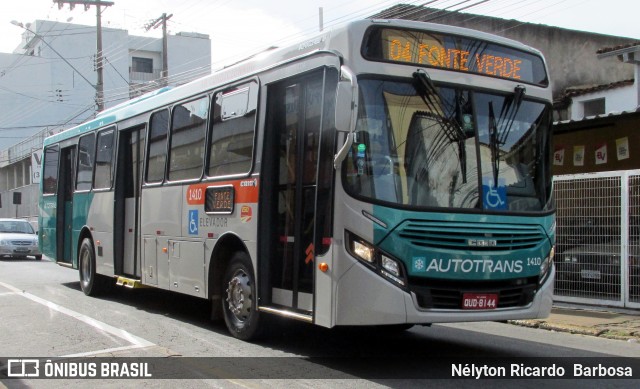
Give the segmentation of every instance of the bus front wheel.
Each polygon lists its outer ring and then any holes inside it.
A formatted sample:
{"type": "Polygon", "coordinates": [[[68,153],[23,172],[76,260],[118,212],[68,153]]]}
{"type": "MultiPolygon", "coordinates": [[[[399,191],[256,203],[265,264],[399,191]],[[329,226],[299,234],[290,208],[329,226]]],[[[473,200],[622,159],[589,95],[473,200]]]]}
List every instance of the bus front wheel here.
{"type": "Polygon", "coordinates": [[[86,296],[95,296],[104,291],[106,284],[105,280],[100,275],[96,274],[96,267],[95,254],[92,241],[88,238],[85,238],[82,242],[79,252],[78,258],[79,260],[79,272],[81,289],[86,296]]]}
{"type": "Polygon", "coordinates": [[[235,337],[242,340],[249,340],[259,336],[259,323],[260,319],[257,307],[257,297],[255,279],[251,262],[247,254],[243,252],[238,252],[233,255],[225,272],[223,283],[223,293],[222,306],[226,325],[231,334],[235,337]]]}

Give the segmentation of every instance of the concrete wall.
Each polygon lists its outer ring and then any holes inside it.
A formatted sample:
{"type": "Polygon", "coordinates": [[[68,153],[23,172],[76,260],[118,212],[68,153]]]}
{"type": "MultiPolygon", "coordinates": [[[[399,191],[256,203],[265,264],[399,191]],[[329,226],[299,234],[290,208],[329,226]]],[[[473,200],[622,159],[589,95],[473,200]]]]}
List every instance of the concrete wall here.
{"type": "Polygon", "coordinates": [[[27,185],[8,191],[0,191],[0,200],[1,204],[0,209],[0,217],[17,217],[25,218],[31,221],[37,221],[38,211],[38,198],[39,194],[38,185],[27,185]],[[13,192],[21,192],[21,205],[14,205],[12,201],[13,199],[13,192]]]}
{"type": "MultiPolygon", "coordinates": [[[[45,58],[25,56],[21,55],[0,53],[0,127],[2,127],[2,137],[0,137],[0,149],[4,149],[20,141],[23,137],[31,135],[42,130],[41,126],[51,123],[57,123],[56,108],[62,105],[56,100],[54,84],[51,79],[51,74],[48,70],[49,59],[45,58]]],[[[68,90],[60,93],[68,94],[68,90]]],[[[0,167],[4,161],[0,161],[0,167]]]]}
{"type": "Polygon", "coordinates": [[[168,36],[168,66],[170,79],[173,77],[179,77],[186,72],[198,72],[202,76],[211,72],[211,43],[208,37],[200,35],[194,36],[177,34],[168,36]]]}

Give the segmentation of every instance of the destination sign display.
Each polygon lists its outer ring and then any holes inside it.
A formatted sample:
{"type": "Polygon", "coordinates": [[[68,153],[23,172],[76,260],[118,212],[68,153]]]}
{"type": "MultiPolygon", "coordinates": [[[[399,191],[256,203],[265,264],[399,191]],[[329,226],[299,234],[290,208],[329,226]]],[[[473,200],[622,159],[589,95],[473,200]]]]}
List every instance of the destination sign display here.
{"type": "Polygon", "coordinates": [[[228,186],[207,187],[206,190],[205,213],[209,214],[232,214],[234,209],[234,195],[235,191],[233,185],[226,185],[228,186]]]}
{"type": "Polygon", "coordinates": [[[375,61],[411,64],[496,77],[547,87],[549,83],[542,58],[532,53],[497,44],[470,38],[418,30],[409,30],[381,27],[373,29],[366,35],[362,50],[364,58],[375,61]]]}

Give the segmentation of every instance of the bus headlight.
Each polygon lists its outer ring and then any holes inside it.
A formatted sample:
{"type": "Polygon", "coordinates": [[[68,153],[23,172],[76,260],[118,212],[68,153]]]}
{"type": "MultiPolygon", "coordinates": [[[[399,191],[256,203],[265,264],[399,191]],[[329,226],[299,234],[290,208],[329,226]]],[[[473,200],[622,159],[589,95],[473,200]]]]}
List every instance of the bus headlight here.
{"type": "Polygon", "coordinates": [[[382,275],[391,280],[402,286],[406,285],[402,272],[402,267],[399,262],[393,259],[386,256],[382,254],[381,259],[382,270],[381,268],[380,272],[382,275]]]}
{"type": "Polygon", "coordinates": [[[368,265],[370,269],[387,279],[397,284],[402,287],[406,287],[405,274],[401,262],[384,253],[374,246],[353,234],[346,231],[346,247],[348,252],[353,256],[362,262],[368,265]]]}
{"type": "Polygon", "coordinates": [[[550,252],[549,254],[544,260],[541,265],[540,270],[540,274],[539,283],[542,284],[545,280],[548,272],[552,265],[555,254],[555,247],[552,247],[550,252]]]}
{"type": "Polygon", "coordinates": [[[363,260],[369,263],[369,264],[373,264],[375,259],[375,249],[362,242],[354,240],[352,243],[353,245],[353,252],[358,258],[363,260]]]}
{"type": "Polygon", "coordinates": [[[394,260],[384,255],[382,255],[381,260],[382,267],[391,273],[396,276],[400,276],[400,265],[394,260]]]}

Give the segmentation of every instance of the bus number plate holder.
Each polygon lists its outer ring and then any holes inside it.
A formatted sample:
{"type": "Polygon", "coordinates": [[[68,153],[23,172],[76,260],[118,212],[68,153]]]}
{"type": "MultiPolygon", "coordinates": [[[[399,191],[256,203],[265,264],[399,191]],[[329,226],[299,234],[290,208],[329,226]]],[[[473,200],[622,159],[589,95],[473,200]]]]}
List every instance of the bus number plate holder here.
{"type": "Polygon", "coordinates": [[[498,295],[489,293],[464,293],[462,299],[462,309],[469,310],[489,310],[497,308],[498,300],[498,295]]]}

